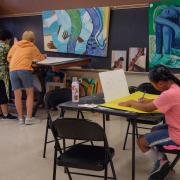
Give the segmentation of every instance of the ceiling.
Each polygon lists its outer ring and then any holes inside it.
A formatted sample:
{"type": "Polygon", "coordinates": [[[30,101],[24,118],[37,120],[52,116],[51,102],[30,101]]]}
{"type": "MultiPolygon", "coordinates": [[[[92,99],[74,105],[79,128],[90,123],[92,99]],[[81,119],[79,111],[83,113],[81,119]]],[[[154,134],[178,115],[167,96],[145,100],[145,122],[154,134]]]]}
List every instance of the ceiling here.
{"type": "Polygon", "coordinates": [[[38,13],[44,10],[55,9],[64,9],[69,8],[67,9],[73,8],[92,7],[112,6],[132,5],[141,5],[146,4],[149,2],[153,2],[158,0],[60,0],[62,1],[56,0],[23,0],[25,1],[19,0],[0,0],[0,4],[2,4],[0,7],[0,15],[17,15],[26,14],[31,13],[29,14],[38,13]]]}

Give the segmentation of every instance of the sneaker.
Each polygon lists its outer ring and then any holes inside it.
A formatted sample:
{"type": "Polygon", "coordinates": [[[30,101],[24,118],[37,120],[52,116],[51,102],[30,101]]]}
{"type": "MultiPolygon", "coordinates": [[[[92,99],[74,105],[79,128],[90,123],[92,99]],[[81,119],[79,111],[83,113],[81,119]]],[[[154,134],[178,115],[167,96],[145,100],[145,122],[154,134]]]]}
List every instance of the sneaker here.
{"type": "Polygon", "coordinates": [[[159,169],[160,164],[160,160],[157,160],[154,165],[153,168],[153,170],[152,170],[148,179],[149,180],[156,180],[156,179],[151,177],[151,174],[159,169]]]}
{"type": "Polygon", "coordinates": [[[19,120],[18,118],[19,124],[20,125],[21,125],[25,124],[25,120],[21,118],[19,120]]]}
{"type": "Polygon", "coordinates": [[[12,115],[8,113],[8,115],[6,116],[3,115],[2,119],[5,120],[13,120],[17,119],[17,117],[12,115]]]}
{"type": "Polygon", "coordinates": [[[31,118],[27,118],[25,119],[25,123],[26,125],[30,125],[39,123],[39,120],[34,118],[35,117],[31,118]]]}
{"type": "Polygon", "coordinates": [[[170,166],[169,163],[169,161],[165,159],[166,160],[162,159],[160,160],[158,160],[155,164],[154,168],[149,177],[149,180],[163,180],[166,175],[168,174],[170,166]]]}

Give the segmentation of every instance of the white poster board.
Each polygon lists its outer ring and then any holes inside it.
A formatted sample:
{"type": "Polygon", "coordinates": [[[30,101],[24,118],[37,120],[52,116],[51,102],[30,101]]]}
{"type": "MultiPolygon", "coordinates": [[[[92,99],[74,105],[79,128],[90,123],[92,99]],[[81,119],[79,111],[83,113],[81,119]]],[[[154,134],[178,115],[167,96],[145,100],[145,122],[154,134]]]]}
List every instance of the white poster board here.
{"type": "Polygon", "coordinates": [[[99,75],[103,91],[105,100],[105,102],[108,102],[122,97],[125,96],[129,95],[129,93],[127,81],[123,70],[121,69],[119,70],[118,70],[103,72],[99,73],[99,75]]]}
{"type": "MultiPolygon", "coordinates": [[[[69,63],[79,61],[82,59],[78,58],[71,58],[57,57],[48,57],[44,60],[36,62],[38,63],[37,64],[43,65],[47,65],[62,64],[69,63]]],[[[38,60],[34,60],[35,62],[38,60]]]]}

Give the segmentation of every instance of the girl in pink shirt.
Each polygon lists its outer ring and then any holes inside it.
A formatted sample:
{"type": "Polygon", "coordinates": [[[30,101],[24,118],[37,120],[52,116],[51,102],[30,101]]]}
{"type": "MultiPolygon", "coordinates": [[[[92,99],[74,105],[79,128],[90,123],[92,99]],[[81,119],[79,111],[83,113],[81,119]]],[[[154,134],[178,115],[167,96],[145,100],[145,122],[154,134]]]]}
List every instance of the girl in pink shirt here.
{"type": "Polygon", "coordinates": [[[151,133],[149,133],[139,137],[137,141],[138,145],[143,153],[150,157],[155,162],[153,170],[149,176],[149,180],[163,180],[168,173],[169,169],[169,161],[165,155],[158,151],[158,146],[170,145],[174,145],[179,146],[180,144],[180,80],[175,76],[173,74],[168,68],[162,65],[158,65],[149,72],[149,79],[152,85],[158,90],[162,92],[158,98],[154,100],[150,100],[144,99],[139,102],[132,100],[121,103],[119,105],[124,106],[133,107],[137,109],[150,112],[159,109],[165,116],[165,124],[153,127],[151,133]]]}

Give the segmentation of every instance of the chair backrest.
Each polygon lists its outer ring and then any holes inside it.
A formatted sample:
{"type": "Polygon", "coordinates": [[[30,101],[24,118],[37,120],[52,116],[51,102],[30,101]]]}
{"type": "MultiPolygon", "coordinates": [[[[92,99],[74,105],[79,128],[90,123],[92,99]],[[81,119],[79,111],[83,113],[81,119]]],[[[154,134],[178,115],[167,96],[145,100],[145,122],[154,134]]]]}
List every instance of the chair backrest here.
{"type": "Polygon", "coordinates": [[[136,91],[146,92],[147,93],[151,94],[155,94],[159,95],[161,92],[155,89],[151,83],[146,82],[141,84],[137,87],[136,91]]]}
{"type": "Polygon", "coordinates": [[[129,90],[130,95],[131,94],[136,92],[137,88],[136,86],[129,86],[128,88],[129,90]]]}
{"type": "Polygon", "coordinates": [[[91,141],[106,141],[106,138],[104,130],[100,125],[96,123],[85,119],[67,118],[61,118],[63,119],[58,119],[52,122],[52,130],[53,130],[57,131],[52,133],[55,134],[58,136],[58,137],[66,139],[86,140],[91,141]]]}
{"type": "Polygon", "coordinates": [[[73,98],[72,97],[71,89],[67,88],[61,88],[63,89],[58,89],[50,91],[45,95],[45,103],[46,109],[54,108],[59,104],[64,102],[69,101],[73,98]]]}

